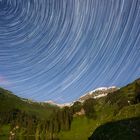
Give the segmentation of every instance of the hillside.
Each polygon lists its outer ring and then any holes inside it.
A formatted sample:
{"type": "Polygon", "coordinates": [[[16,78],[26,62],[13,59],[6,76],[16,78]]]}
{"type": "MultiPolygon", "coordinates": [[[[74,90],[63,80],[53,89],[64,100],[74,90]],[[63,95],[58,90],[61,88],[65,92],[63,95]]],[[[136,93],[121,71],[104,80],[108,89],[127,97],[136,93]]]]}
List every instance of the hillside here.
{"type": "Polygon", "coordinates": [[[58,109],[58,108],[49,104],[45,103],[34,102],[30,100],[21,98],[11,93],[10,91],[0,88],[0,113],[5,112],[12,111],[10,110],[18,109],[26,112],[27,113],[34,115],[36,115],[40,117],[47,117],[51,116],[52,112],[53,114],[53,109],[58,109]]]}
{"type": "MultiPolygon", "coordinates": [[[[70,131],[63,133],[65,132],[60,133],[60,136],[61,140],[69,140],[73,138],[75,140],[86,140],[90,136],[90,140],[100,140],[104,140],[104,136],[99,139],[97,137],[97,135],[100,136],[100,134],[96,132],[96,138],[98,139],[95,139],[94,135],[94,131],[96,131],[96,129],[102,125],[107,124],[106,126],[108,125],[108,122],[115,122],[120,121],[120,125],[122,124],[123,126],[123,120],[128,119],[136,120],[134,119],[136,118],[140,118],[140,90],[140,79],[137,79],[137,80],[118,90],[114,92],[108,94],[108,95],[101,98],[94,99],[90,99],[86,100],[83,104],[77,102],[76,104],[77,108],[75,106],[74,108],[79,111],[80,109],[80,104],[82,109],[83,106],[86,110],[86,114],[82,116],[78,116],[78,115],[73,119],[70,131]]],[[[121,135],[114,130],[113,129],[112,125],[109,125],[108,127],[105,127],[106,131],[105,131],[106,135],[111,134],[106,132],[112,130],[112,135],[108,135],[111,137],[108,139],[113,139],[112,136],[113,135],[120,140],[124,140],[123,139],[125,133],[126,137],[130,135],[129,131],[127,131],[121,135]]],[[[132,126],[133,125],[137,125],[135,121],[131,121],[132,126]]],[[[134,139],[137,139],[138,136],[140,140],[140,136],[136,134],[136,138],[135,136],[134,139]]],[[[124,128],[129,127],[129,122],[127,125],[127,122],[124,128]]],[[[99,130],[103,130],[102,132],[104,135],[104,129],[99,130]]],[[[136,126],[137,130],[140,126],[136,126]]]]}
{"type": "MultiPolygon", "coordinates": [[[[47,103],[42,103],[34,102],[30,100],[20,98],[12,94],[11,92],[4,89],[0,88],[0,135],[7,135],[13,138],[20,136],[46,137],[51,139],[58,138],[62,140],[72,140],[70,139],[79,140],[84,140],[88,139],[93,140],[104,139],[104,137],[109,136],[111,140],[113,135],[120,140],[125,137],[129,137],[131,133],[129,133],[133,125],[135,130],[133,134],[134,139],[140,138],[137,133],[137,129],[140,129],[136,122],[139,122],[140,114],[140,79],[138,79],[124,87],[107,93],[107,95],[99,98],[94,98],[92,97],[96,95],[91,94],[92,98],[86,98],[83,102],[77,101],[71,106],[60,107],[47,103]],[[128,131],[122,134],[116,133],[117,131],[121,132],[121,130],[128,127],[128,131]],[[111,133],[110,130],[114,130],[111,133]],[[104,135],[100,135],[101,132],[104,135]]],[[[104,91],[102,92],[97,92],[96,96],[102,95],[104,91]]]]}
{"type": "Polygon", "coordinates": [[[57,133],[61,130],[69,130],[71,121],[71,116],[67,108],[60,109],[58,106],[47,103],[41,102],[35,102],[31,100],[27,99],[24,99],[16,96],[9,91],[6,90],[2,88],[0,88],[0,136],[7,136],[11,139],[15,139],[20,136],[27,136],[42,137],[46,136],[50,138],[54,138],[57,133]],[[46,133],[47,130],[47,135],[46,133]]]}

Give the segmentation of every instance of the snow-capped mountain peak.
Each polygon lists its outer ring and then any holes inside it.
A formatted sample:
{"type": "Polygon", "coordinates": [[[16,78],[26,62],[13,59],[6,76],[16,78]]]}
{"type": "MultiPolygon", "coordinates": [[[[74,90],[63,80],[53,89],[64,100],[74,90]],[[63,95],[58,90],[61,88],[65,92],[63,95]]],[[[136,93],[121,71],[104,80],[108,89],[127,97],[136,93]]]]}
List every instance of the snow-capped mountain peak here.
{"type": "MultiPolygon", "coordinates": [[[[107,95],[107,94],[115,91],[119,89],[118,88],[114,86],[110,86],[112,87],[100,87],[93,90],[81,96],[77,101],[83,102],[88,99],[90,98],[94,98],[94,99],[103,97],[107,95]]],[[[55,102],[51,100],[46,101],[44,102],[52,105],[57,106],[61,108],[68,106],[69,107],[73,105],[76,101],[69,103],[60,104],[55,102]]]]}
{"type": "Polygon", "coordinates": [[[90,92],[91,94],[93,92],[106,90],[111,89],[115,89],[117,87],[113,86],[110,86],[112,87],[101,87],[97,88],[90,92]]]}
{"type": "Polygon", "coordinates": [[[110,86],[112,87],[100,87],[93,90],[89,92],[84,95],[82,95],[79,99],[79,101],[83,102],[83,101],[88,99],[91,98],[96,98],[94,99],[106,96],[107,94],[113,92],[117,90],[118,88],[114,86],[110,86]]]}

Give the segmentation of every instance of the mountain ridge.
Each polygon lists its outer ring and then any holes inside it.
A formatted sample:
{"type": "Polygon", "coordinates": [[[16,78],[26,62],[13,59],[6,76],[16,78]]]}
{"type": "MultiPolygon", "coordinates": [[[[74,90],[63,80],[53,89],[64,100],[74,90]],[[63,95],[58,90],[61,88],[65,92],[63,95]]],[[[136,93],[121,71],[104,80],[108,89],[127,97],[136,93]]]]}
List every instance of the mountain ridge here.
{"type": "Polygon", "coordinates": [[[89,92],[88,92],[80,97],[78,101],[83,102],[88,99],[91,98],[95,98],[93,99],[100,98],[106,96],[110,93],[117,91],[118,89],[120,89],[115,86],[111,86],[109,87],[100,87],[93,90],[89,92]]]}
{"type": "Polygon", "coordinates": [[[113,92],[119,89],[120,88],[118,88],[115,86],[112,86],[108,87],[100,87],[88,92],[83,95],[79,97],[80,98],[76,100],[69,103],[62,103],[64,104],[54,102],[53,100],[44,101],[44,103],[47,103],[52,105],[57,106],[61,108],[65,107],[66,106],[70,107],[71,106],[76,102],[79,101],[80,102],[84,102],[85,100],[93,97],[94,98],[100,98],[106,96],[107,96],[108,93],[111,93],[111,90],[113,92]],[[92,95],[90,97],[86,97],[89,95],[92,95]],[[95,95],[96,96],[93,95],[94,93],[95,95]],[[98,92],[98,96],[97,94],[98,92]]]}

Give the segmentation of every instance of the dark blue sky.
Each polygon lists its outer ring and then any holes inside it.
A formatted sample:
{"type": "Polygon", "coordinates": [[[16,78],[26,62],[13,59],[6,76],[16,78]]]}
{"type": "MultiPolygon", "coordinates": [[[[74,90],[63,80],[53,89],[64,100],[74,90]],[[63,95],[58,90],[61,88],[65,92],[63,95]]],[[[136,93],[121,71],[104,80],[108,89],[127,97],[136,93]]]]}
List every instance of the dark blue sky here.
{"type": "Polygon", "coordinates": [[[139,77],[140,77],[140,0],[0,0],[0,86],[4,87],[12,91],[19,96],[36,100],[41,101],[53,100],[60,103],[69,102],[73,101],[86,92],[102,86],[110,86],[114,85],[120,87],[125,85],[139,77]]]}

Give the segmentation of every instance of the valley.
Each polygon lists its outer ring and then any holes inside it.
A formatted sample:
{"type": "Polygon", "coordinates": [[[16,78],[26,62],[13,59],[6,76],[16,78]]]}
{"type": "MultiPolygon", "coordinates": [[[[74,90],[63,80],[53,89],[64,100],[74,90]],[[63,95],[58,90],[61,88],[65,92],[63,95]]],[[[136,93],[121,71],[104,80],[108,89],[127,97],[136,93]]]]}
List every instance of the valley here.
{"type": "Polygon", "coordinates": [[[140,136],[138,131],[140,128],[140,79],[138,79],[133,82],[119,89],[115,88],[98,90],[86,94],[76,101],[71,104],[67,104],[61,107],[58,105],[47,102],[34,102],[30,100],[21,98],[16,96],[12,93],[4,89],[0,88],[0,136],[7,136],[13,139],[18,139],[18,137],[23,136],[28,137],[32,136],[37,139],[38,138],[45,139],[49,139],[72,140],[70,139],[79,140],[87,140],[85,139],[94,140],[107,139],[113,137],[113,140],[121,139],[125,140],[131,140],[133,135],[135,140],[139,140],[140,136]],[[127,129],[126,133],[121,133],[123,129],[127,129]],[[100,97],[102,94],[106,95],[100,97]]]}

